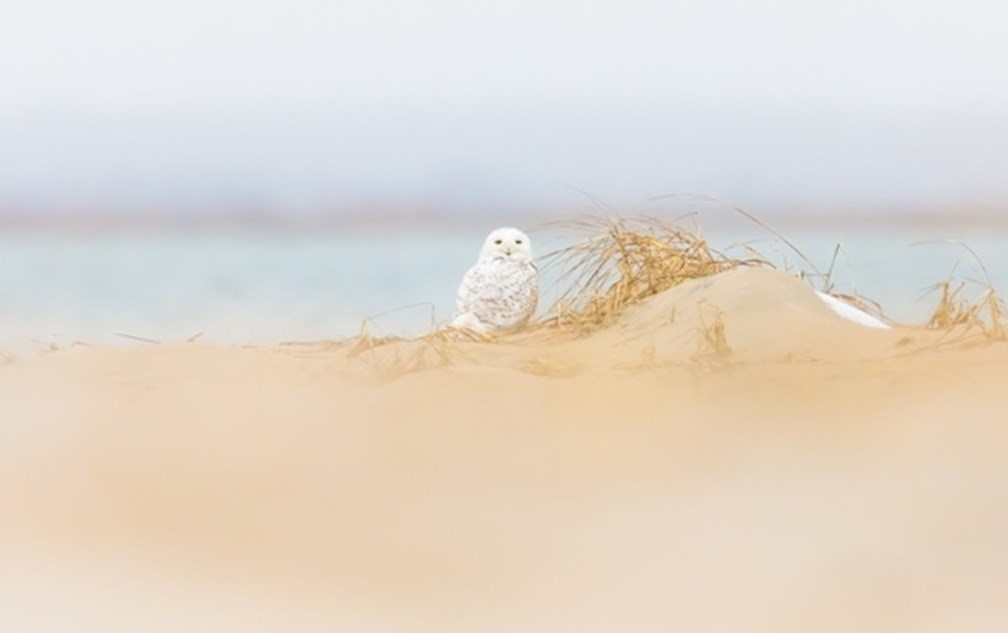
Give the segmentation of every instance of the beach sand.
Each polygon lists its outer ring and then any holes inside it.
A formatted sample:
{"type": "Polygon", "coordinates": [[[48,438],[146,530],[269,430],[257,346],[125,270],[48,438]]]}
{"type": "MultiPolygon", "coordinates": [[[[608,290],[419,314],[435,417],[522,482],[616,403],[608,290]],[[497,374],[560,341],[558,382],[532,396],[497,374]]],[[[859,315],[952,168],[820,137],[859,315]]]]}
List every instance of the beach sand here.
{"type": "Polygon", "coordinates": [[[495,342],[308,343],[234,349],[196,343],[123,349],[81,346],[16,359],[0,366],[0,629],[50,631],[1003,631],[1008,624],[1008,344],[906,327],[875,331],[839,319],[801,281],[771,270],[744,269],[683,284],[628,309],[614,325],[588,333],[516,334],[495,342]]]}

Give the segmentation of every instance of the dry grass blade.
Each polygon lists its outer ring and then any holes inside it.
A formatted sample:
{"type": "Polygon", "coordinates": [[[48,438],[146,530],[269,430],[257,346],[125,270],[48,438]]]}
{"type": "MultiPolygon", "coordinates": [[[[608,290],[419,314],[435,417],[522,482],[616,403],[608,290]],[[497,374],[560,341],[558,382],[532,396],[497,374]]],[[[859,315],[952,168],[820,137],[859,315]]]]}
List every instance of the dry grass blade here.
{"type": "Polygon", "coordinates": [[[989,326],[985,331],[986,336],[990,339],[995,340],[1008,340],[1008,324],[1005,319],[1008,313],[1004,302],[993,290],[989,290],[986,294],[985,302],[989,318],[989,326]]]}
{"type": "Polygon", "coordinates": [[[722,310],[716,309],[713,320],[709,323],[704,319],[703,314],[700,315],[701,329],[700,328],[701,341],[708,352],[706,355],[718,358],[724,358],[732,354],[732,350],[727,341],[725,329],[725,315],[722,310]]]}
{"type": "Polygon", "coordinates": [[[383,345],[400,340],[402,340],[398,337],[392,337],[388,336],[382,337],[372,335],[367,332],[368,320],[362,321],[360,330],[357,336],[350,340],[345,353],[347,357],[353,358],[366,351],[373,353],[376,348],[383,345]]]}
{"type": "Polygon", "coordinates": [[[912,243],[911,246],[922,246],[934,244],[949,244],[961,247],[969,253],[978,269],[983,275],[985,280],[984,284],[989,288],[993,289],[993,284],[988,270],[977,252],[965,242],[957,240],[947,239],[929,240],[912,243]]]}
{"type": "Polygon", "coordinates": [[[679,194],[670,194],[649,198],[647,202],[654,202],[664,200],[685,200],[714,203],[722,206],[744,217],[772,235],[799,256],[811,272],[821,279],[823,275],[813,263],[799,248],[779,232],[752,214],[737,206],[723,199],[711,195],[690,193],[681,193],[679,194]]]}
{"type": "Polygon", "coordinates": [[[155,345],[160,345],[161,341],[153,339],[125,333],[116,332],[115,335],[119,337],[155,345]]]}

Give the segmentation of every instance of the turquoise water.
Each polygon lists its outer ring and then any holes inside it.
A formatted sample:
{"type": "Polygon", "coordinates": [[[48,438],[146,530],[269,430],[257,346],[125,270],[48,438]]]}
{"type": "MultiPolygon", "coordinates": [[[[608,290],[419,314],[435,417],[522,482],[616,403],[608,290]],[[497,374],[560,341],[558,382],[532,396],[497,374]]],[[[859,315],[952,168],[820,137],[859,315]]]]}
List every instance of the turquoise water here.
{"type": "MultiPolygon", "coordinates": [[[[182,341],[201,333],[201,340],[238,344],[339,338],[355,334],[367,318],[369,331],[379,334],[411,334],[425,331],[433,322],[450,318],[457,281],[475,258],[484,229],[399,229],[299,232],[128,233],[86,234],[25,232],[0,235],[0,348],[16,352],[78,342],[127,346],[141,344],[123,334],[165,342],[182,341]]],[[[855,290],[880,302],[890,317],[906,321],[922,321],[934,303],[934,297],[917,300],[928,285],[944,277],[958,260],[962,275],[980,277],[964,248],[949,244],[910,245],[915,242],[942,238],[963,239],[980,254],[998,288],[1008,289],[1008,252],[1004,234],[980,230],[804,229],[783,231],[820,269],[828,268],[836,243],[842,243],[847,257],[839,259],[833,276],[842,290],[855,290]]],[[[742,240],[759,240],[753,245],[778,262],[798,263],[796,256],[761,230],[706,232],[712,244],[721,248],[742,240]]],[[[538,254],[565,243],[560,237],[532,234],[538,254]]]]}

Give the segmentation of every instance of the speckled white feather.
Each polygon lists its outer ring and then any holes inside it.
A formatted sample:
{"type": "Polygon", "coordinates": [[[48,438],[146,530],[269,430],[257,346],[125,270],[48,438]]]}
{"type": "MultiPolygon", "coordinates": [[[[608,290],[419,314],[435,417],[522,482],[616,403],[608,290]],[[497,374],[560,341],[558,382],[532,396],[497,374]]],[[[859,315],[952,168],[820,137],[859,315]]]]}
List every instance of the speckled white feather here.
{"type": "Polygon", "coordinates": [[[452,327],[484,333],[518,328],[527,323],[534,314],[538,299],[538,271],[533,261],[530,241],[527,235],[515,228],[505,227],[491,232],[484,242],[478,261],[465,275],[458,290],[456,305],[457,311],[452,323],[452,327]]]}

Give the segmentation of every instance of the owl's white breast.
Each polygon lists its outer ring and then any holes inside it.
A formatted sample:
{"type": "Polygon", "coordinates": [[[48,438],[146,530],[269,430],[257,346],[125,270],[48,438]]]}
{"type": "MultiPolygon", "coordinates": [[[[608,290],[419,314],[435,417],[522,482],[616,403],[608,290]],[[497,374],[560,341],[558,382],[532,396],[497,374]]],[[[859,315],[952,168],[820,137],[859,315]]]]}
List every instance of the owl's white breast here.
{"type": "Polygon", "coordinates": [[[527,261],[516,261],[504,259],[481,260],[467,272],[459,288],[457,300],[458,314],[472,313],[485,325],[495,328],[512,328],[526,323],[534,313],[538,298],[538,274],[534,263],[527,261]]]}

